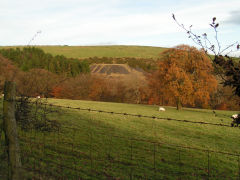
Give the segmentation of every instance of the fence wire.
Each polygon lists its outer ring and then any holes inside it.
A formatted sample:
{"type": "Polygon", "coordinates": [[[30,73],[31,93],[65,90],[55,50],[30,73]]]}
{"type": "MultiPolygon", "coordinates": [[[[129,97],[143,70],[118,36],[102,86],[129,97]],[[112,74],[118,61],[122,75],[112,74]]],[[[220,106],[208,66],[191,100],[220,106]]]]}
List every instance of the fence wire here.
{"type": "MultiPolygon", "coordinates": [[[[19,129],[19,134],[22,163],[22,168],[25,179],[121,179],[217,179],[240,179],[240,155],[228,152],[197,148],[166,143],[155,140],[141,139],[136,137],[117,134],[114,129],[106,129],[94,121],[94,114],[86,126],[80,127],[64,124],[55,131],[51,132],[43,132],[32,129],[27,131],[19,129]]],[[[111,115],[121,115],[125,117],[129,116],[139,118],[146,118],[164,120],[187,123],[194,123],[213,126],[231,127],[228,125],[197,121],[182,120],[176,119],[116,112],[97,110],[86,108],[76,108],[43,103],[41,104],[54,108],[62,108],[90,112],[106,113],[111,115]]],[[[0,174],[0,179],[7,179],[7,165],[6,149],[2,142],[5,140],[1,137],[0,160],[6,160],[6,163],[1,163],[0,174]]]]}
{"type": "Polygon", "coordinates": [[[54,138],[50,138],[54,134],[44,133],[37,133],[33,132],[29,133],[23,132],[20,134],[24,169],[28,171],[27,176],[36,179],[48,178],[59,179],[123,179],[168,179],[172,177],[176,179],[235,179],[240,178],[239,165],[239,155],[235,154],[205,150],[188,147],[168,145],[163,143],[150,142],[132,138],[127,139],[124,137],[114,136],[106,134],[93,134],[91,131],[86,134],[76,133],[82,129],[72,129],[71,137],[65,135],[65,131],[69,128],[62,127],[54,138]],[[234,164],[230,167],[224,167],[221,161],[224,155],[234,164]],[[75,141],[80,134],[82,137],[82,142],[75,141]],[[218,167],[223,166],[222,169],[218,167]],[[219,163],[215,162],[219,160],[219,163]]]}
{"type": "Polygon", "coordinates": [[[134,117],[145,118],[161,120],[172,121],[186,123],[198,124],[207,125],[218,126],[227,127],[231,127],[232,129],[232,126],[230,125],[218,123],[213,123],[201,121],[192,121],[184,119],[178,119],[162,117],[152,116],[137,114],[124,113],[120,112],[107,111],[103,110],[99,110],[88,108],[73,107],[67,106],[56,105],[48,103],[42,103],[42,105],[47,105],[51,107],[55,107],[62,108],[70,109],[83,111],[94,112],[103,113],[119,115],[130,116],[134,117]]]}
{"type": "Polygon", "coordinates": [[[8,177],[8,160],[7,151],[7,147],[3,139],[0,136],[0,179],[7,179],[8,177]]]}

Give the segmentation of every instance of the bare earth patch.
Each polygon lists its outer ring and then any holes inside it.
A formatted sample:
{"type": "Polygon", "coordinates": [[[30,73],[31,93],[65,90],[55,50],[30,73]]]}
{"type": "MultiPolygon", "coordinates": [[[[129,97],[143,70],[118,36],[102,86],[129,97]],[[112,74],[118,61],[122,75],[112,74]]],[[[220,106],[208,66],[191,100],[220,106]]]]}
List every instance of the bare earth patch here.
{"type": "Polygon", "coordinates": [[[91,73],[96,74],[100,74],[106,76],[112,77],[123,76],[138,76],[139,78],[144,76],[144,74],[142,70],[140,70],[132,68],[125,64],[94,64],[90,66],[91,70],[91,73]]]}

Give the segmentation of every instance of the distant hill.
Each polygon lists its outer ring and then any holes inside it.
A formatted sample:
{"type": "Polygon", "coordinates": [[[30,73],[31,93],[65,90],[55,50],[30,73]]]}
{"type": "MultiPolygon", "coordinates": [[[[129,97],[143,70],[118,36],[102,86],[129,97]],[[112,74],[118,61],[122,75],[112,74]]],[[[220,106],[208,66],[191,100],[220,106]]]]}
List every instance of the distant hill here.
{"type": "MultiPolygon", "coordinates": [[[[78,58],[99,57],[107,57],[118,58],[125,57],[144,58],[151,58],[156,59],[158,58],[160,53],[166,49],[166,48],[159,47],[143,46],[127,46],[123,45],[101,46],[70,46],[64,45],[66,46],[35,46],[42,49],[47,53],[51,53],[53,55],[63,55],[69,58],[78,58]]],[[[17,47],[22,48],[25,46],[0,46],[0,49],[5,48],[13,48],[17,47]]]]}

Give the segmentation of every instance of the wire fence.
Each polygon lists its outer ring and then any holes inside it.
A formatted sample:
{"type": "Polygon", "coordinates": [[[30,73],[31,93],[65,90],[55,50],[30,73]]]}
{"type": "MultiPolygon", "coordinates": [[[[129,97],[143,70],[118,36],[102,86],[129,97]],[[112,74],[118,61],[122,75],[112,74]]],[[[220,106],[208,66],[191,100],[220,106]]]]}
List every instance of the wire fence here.
{"type": "MultiPolygon", "coordinates": [[[[0,135],[0,179],[8,179],[8,164],[7,151],[7,147],[5,143],[5,140],[1,134],[0,135]]],[[[1,119],[1,115],[0,117],[1,119]]]]}
{"type": "MultiPolygon", "coordinates": [[[[81,126],[71,123],[70,119],[55,131],[50,132],[31,129],[26,131],[19,128],[18,133],[20,141],[20,148],[23,174],[25,179],[240,179],[240,155],[233,153],[171,144],[162,142],[156,139],[141,139],[134,135],[124,132],[119,133],[117,130],[96,120],[96,114],[92,114],[90,119],[86,120],[80,116],[75,122],[82,121],[81,126]]],[[[60,108],[62,113],[54,115],[54,118],[61,119],[63,115],[71,118],[71,112],[67,110],[75,110],[88,113],[94,112],[105,113],[111,115],[119,115],[123,117],[142,118],[146,118],[171,121],[176,122],[200,124],[210,126],[214,126],[231,127],[228,125],[197,121],[181,120],[169,118],[163,118],[151,116],[130,114],[90,109],[68,107],[44,103],[43,105],[53,109],[60,108]]],[[[7,179],[8,168],[5,145],[3,143],[4,139],[1,135],[1,142],[0,155],[1,160],[7,163],[0,163],[0,179],[7,179]]]]}
{"type": "Polygon", "coordinates": [[[200,124],[206,125],[219,126],[228,127],[232,127],[232,126],[228,124],[216,123],[207,122],[201,121],[192,121],[184,119],[178,119],[162,117],[152,116],[138,114],[134,114],[118,112],[109,111],[103,110],[99,110],[88,108],[73,107],[67,106],[56,105],[48,103],[42,103],[42,105],[46,105],[52,107],[56,107],[70,109],[85,111],[94,112],[104,113],[111,114],[120,115],[136,117],[143,118],[157,119],[159,120],[172,121],[185,123],[200,124]]]}

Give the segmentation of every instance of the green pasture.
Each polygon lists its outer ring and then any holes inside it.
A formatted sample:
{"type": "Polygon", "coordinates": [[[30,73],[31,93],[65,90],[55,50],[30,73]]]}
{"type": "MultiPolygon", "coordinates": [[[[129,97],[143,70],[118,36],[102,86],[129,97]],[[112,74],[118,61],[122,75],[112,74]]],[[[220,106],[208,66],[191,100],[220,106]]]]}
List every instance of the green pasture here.
{"type": "MultiPolygon", "coordinates": [[[[167,48],[158,47],[144,46],[132,46],[118,45],[115,45],[111,46],[35,46],[42,49],[47,53],[51,53],[53,55],[63,55],[69,58],[78,58],[99,57],[110,57],[117,58],[124,57],[145,58],[154,58],[154,59],[158,58],[160,53],[167,48]]],[[[0,48],[13,48],[17,47],[21,48],[25,46],[0,46],[0,48]]]]}
{"type": "MultiPolygon", "coordinates": [[[[202,148],[208,148],[214,150],[225,151],[235,153],[240,153],[240,141],[237,140],[240,136],[239,128],[229,128],[217,126],[213,126],[187,123],[164,120],[146,119],[120,115],[112,115],[101,113],[92,113],[81,111],[75,111],[75,113],[85,114],[94,117],[94,119],[103,121],[103,123],[106,123],[117,129],[126,131],[130,133],[135,133],[140,138],[149,139],[172,144],[185,145],[202,148]],[[106,120],[100,120],[106,118],[106,120]]],[[[177,111],[175,107],[167,107],[165,112],[158,112],[158,106],[140,105],[132,104],[112,103],[88,101],[48,99],[48,102],[52,104],[64,106],[86,108],[109,111],[124,113],[138,114],[143,115],[161,117],[184,120],[198,121],[227,124],[228,126],[232,122],[231,115],[238,112],[230,111],[216,111],[216,117],[212,110],[207,110],[186,108],[181,111],[177,111]]],[[[77,123],[74,125],[78,125],[78,121],[74,121],[74,117],[68,116],[72,123],[77,123]]]]}
{"type": "Polygon", "coordinates": [[[72,108],[60,108],[52,106],[46,107],[54,111],[49,117],[62,123],[59,130],[54,132],[40,132],[32,130],[26,132],[19,130],[19,136],[21,140],[22,160],[26,178],[53,179],[92,179],[235,179],[239,178],[239,157],[232,154],[240,154],[240,128],[227,127],[188,123],[131,116],[84,110],[70,109],[73,108],[82,108],[96,110],[109,111],[119,113],[125,113],[183,120],[198,121],[230,125],[231,121],[230,115],[237,112],[229,111],[216,111],[216,117],[212,110],[194,109],[186,108],[181,111],[177,111],[175,107],[166,107],[166,112],[158,112],[158,106],[112,103],[87,101],[71,100],[48,99],[48,103],[72,108]],[[224,152],[229,154],[218,153],[212,151],[224,152]]]}

